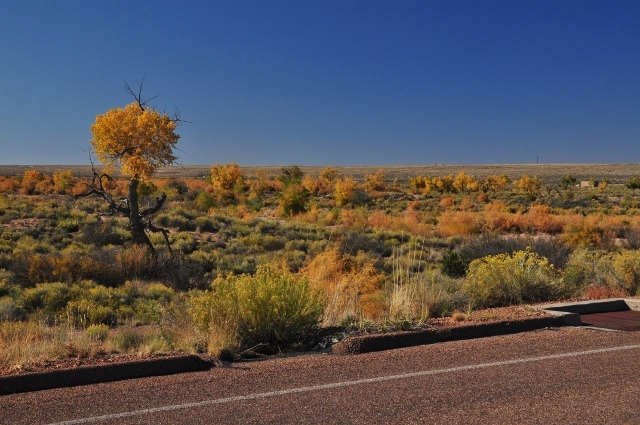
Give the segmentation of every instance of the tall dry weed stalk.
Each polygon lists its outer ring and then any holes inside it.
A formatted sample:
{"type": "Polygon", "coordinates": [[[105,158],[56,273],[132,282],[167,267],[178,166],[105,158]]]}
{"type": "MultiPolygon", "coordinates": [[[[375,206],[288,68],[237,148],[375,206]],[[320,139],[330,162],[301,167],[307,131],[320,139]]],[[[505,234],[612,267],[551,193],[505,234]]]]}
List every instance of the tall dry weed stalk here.
{"type": "Polygon", "coordinates": [[[453,293],[457,285],[454,280],[444,275],[438,270],[423,270],[423,259],[430,256],[422,249],[412,249],[406,254],[400,249],[394,250],[393,259],[393,268],[392,277],[386,288],[389,316],[393,318],[409,318],[423,321],[430,317],[443,316],[451,311],[453,303],[453,293]]]}

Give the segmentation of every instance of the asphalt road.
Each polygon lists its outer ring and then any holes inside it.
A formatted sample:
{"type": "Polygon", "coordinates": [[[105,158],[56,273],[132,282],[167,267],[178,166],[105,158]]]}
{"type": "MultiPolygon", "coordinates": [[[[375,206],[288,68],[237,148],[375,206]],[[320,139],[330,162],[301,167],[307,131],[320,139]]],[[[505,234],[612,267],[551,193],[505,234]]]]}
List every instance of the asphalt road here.
{"type": "Polygon", "coordinates": [[[209,371],[4,396],[0,397],[0,424],[294,424],[504,424],[640,424],[640,332],[609,332],[570,328],[561,328],[514,335],[446,343],[352,356],[313,355],[235,364],[209,371]]]}

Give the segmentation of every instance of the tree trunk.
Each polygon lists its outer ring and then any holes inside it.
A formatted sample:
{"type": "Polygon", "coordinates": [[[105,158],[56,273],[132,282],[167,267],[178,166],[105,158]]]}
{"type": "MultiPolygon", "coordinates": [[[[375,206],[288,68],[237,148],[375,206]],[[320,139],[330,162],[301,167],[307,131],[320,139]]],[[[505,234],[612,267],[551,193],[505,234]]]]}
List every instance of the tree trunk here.
{"type": "Polygon", "coordinates": [[[142,245],[147,247],[150,253],[155,257],[157,254],[145,231],[144,224],[140,215],[139,210],[137,188],[140,180],[133,178],[128,185],[129,193],[129,207],[130,211],[129,218],[129,224],[132,235],[133,243],[137,245],[142,245]]]}

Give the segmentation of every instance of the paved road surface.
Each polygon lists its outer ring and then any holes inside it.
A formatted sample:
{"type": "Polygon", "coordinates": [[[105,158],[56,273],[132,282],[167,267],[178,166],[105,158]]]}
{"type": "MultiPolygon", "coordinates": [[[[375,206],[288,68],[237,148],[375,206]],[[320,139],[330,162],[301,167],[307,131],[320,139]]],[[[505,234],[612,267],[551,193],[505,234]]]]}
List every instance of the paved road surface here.
{"type": "Polygon", "coordinates": [[[640,332],[608,332],[571,328],[564,328],[522,334],[440,344],[352,356],[305,356],[250,363],[241,363],[202,372],[11,395],[0,397],[0,424],[283,424],[484,424],[640,424],[640,332]]]}

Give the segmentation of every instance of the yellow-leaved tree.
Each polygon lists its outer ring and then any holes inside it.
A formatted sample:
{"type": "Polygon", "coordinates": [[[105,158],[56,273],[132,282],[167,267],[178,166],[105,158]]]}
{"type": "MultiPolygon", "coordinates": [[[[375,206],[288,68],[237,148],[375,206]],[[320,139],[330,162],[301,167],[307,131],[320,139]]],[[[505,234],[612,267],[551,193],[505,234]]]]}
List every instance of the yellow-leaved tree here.
{"type": "Polygon", "coordinates": [[[148,100],[143,101],[141,97],[142,81],[136,94],[125,81],[125,89],[136,101],[121,108],[114,108],[96,117],[95,122],[91,127],[93,137],[90,142],[98,159],[106,166],[121,166],[123,174],[130,176],[127,199],[123,202],[116,202],[109,192],[107,182],[112,178],[106,174],[98,174],[94,169],[94,178],[87,192],[75,196],[77,197],[95,194],[102,196],[109,204],[112,212],[127,216],[134,244],[146,246],[155,256],[155,250],[147,235],[146,230],[163,232],[168,241],[166,230],[153,226],[149,217],[161,208],[166,199],[166,193],[156,198],[154,205],[142,210],[139,205],[138,194],[138,187],[141,182],[151,178],[156,170],[160,167],[172,164],[177,159],[173,151],[180,136],[175,133],[177,125],[181,120],[177,113],[172,117],[158,111],[147,105],[148,100]]]}

